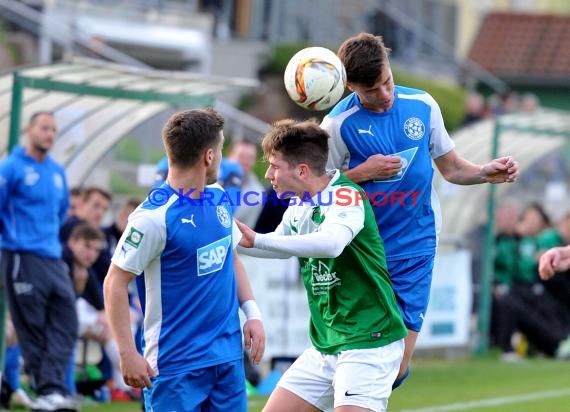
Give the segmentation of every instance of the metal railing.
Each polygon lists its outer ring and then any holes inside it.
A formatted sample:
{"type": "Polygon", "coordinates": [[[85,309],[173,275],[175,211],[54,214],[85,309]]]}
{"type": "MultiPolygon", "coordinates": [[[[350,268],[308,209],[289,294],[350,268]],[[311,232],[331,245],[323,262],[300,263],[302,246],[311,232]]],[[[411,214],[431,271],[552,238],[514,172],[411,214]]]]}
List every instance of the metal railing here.
{"type": "Polygon", "coordinates": [[[63,48],[68,55],[72,55],[74,47],[78,47],[81,49],[106,60],[138,67],[150,67],[128,55],[101,42],[94,43],[81,37],[79,28],[70,26],[67,22],[51,18],[47,21],[41,12],[22,3],[9,0],[0,0],[0,13],[6,19],[28,31],[37,35],[46,37],[63,48]],[[48,27],[65,27],[66,34],[62,34],[64,31],[45,29],[48,27]]]}

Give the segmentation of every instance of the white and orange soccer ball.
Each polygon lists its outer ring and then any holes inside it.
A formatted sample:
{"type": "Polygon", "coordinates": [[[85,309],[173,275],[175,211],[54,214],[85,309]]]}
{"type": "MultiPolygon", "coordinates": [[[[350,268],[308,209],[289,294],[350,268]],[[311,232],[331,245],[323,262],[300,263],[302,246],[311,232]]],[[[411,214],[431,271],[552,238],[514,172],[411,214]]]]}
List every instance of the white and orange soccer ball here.
{"type": "Polygon", "coordinates": [[[290,60],[285,70],[284,77],[285,88],[290,98],[301,107],[311,110],[325,110],[337,103],[343,95],[346,84],[346,71],[338,56],[332,51],[323,47],[308,47],[297,52],[290,60]]]}

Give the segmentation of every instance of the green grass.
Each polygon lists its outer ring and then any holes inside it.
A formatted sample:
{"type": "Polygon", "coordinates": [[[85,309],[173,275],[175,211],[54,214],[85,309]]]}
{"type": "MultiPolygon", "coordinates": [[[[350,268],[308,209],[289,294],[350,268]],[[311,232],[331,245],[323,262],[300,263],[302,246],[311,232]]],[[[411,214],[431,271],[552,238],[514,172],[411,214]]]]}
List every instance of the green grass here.
{"type": "Polygon", "coordinates": [[[479,402],[490,399],[512,397],[516,400],[522,396],[557,390],[567,390],[566,396],[504,404],[492,407],[483,405],[466,409],[445,409],[450,411],[455,410],[496,412],[515,411],[538,411],[561,412],[570,410],[570,370],[568,363],[543,359],[532,359],[519,363],[503,363],[496,359],[487,359],[448,361],[414,361],[412,374],[406,383],[394,393],[390,400],[390,411],[410,410],[429,407],[470,402],[479,402]]]}
{"type": "MultiPolygon", "coordinates": [[[[543,359],[533,359],[517,364],[500,362],[496,359],[487,358],[452,361],[430,360],[415,360],[411,376],[403,386],[390,397],[389,411],[427,412],[426,407],[432,412],[447,411],[522,412],[535,412],[539,411],[558,412],[570,412],[570,363],[543,359]],[[520,398],[557,390],[562,391],[560,396],[534,400],[525,400],[520,398]],[[507,399],[506,403],[493,406],[485,406],[480,403],[485,400],[493,400],[497,402],[496,398],[507,399]],[[479,402],[478,406],[469,408],[464,405],[468,402],[479,402]],[[459,404],[454,409],[450,404],[459,404]],[[445,409],[437,407],[447,406],[445,409]]],[[[127,404],[114,403],[89,406],[81,409],[85,412],[112,412],[141,411],[137,403],[127,404]]],[[[266,401],[266,397],[252,397],[250,401],[249,412],[260,412],[266,401]]]]}

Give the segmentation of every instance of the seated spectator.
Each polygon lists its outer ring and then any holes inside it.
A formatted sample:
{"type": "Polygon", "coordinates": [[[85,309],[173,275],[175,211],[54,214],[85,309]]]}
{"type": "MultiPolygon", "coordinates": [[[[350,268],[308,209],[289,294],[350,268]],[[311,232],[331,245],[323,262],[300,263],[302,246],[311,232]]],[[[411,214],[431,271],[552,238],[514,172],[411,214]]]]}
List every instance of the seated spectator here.
{"type": "MultiPolygon", "coordinates": [[[[66,243],[72,230],[80,223],[87,223],[96,228],[100,228],[103,220],[110,207],[112,196],[106,191],[97,187],[93,187],[85,189],[82,202],[75,216],[70,216],[60,229],[60,240],[62,244],[66,243]]],[[[96,262],[93,264],[93,268],[101,285],[110,265],[110,258],[105,252],[98,255],[96,262]]]]}
{"type": "Polygon", "coordinates": [[[70,189],[70,206],[68,212],[68,217],[77,216],[78,210],[80,209],[83,202],[84,192],[83,188],[77,187],[73,187],[75,188],[70,189]]]}
{"type": "Polygon", "coordinates": [[[518,107],[518,97],[516,93],[511,91],[505,91],[497,96],[493,96],[494,98],[491,105],[491,111],[493,115],[498,116],[512,113],[516,111],[518,107]]]}
{"type": "Polygon", "coordinates": [[[141,201],[133,198],[129,198],[124,202],[115,219],[109,226],[102,228],[106,238],[105,253],[111,258],[114,252],[118,242],[122,234],[126,227],[129,215],[137,208],[141,201]]]}
{"type": "Polygon", "coordinates": [[[263,207],[262,196],[264,189],[258,178],[253,172],[253,167],[257,161],[257,146],[253,141],[245,140],[241,140],[234,143],[231,147],[228,158],[238,163],[242,167],[243,175],[241,185],[241,205],[239,205],[235,213],[235,218],[251,227],[255,225],[263,207]],[[252,192],[253,194],[246,197],[247,192],[252,192]]]}
{"type": "Polygon", "coordinates": [[[530,93],[526,93],[522,95],[520,102],[520,111],[524,113],[532,113],[538,110],[540,106],[540,102],[538,98],[535,94],[530,93]]]}
{"type": "MultiPolygon", "coordinates": [[[[570,213],[568,213],[558,222],[555,227],[543,231],[537,238],[537,247],[539,252],[539,256],[548,249],[560,246],[564,246],[570,244],[570,213]]],[[[564,307],[564,313],[570,314],[570,276],[559,276],[543,281],[544,286],[549,293],[564,307]]]]}
{"type": "Polygon", "coordinates": [[[469,93],[466,98],[465,107],[465,114],[463,119],[460,126],[465,126],[483,119],[485,114],[485,99],[481,94],[477,93],[469,93]]]}
{"type": "MultiPolygon", "coordinates": [[[[131,198],[125,201],[119,211],[113,223],[103,229],[106,240],[105,250],[101,253],[105,253],[110,261],[115,250],[118,242],[126,227],[129,215],[136,209],[141,202],[137,199],[131,198]]],[[[139,294],[135,281],[130,285],[130,302],[132,310],[138,313],[138,317],[141,321],[137,326],[137,334],[142,333],[142,312],[139,294]]]]}
{"type": "Polygon", "coordinates": [[[70,216],[60,229],[60,241],[64,244],[66,243],[73,228],[81,222],[86,222],[95,227],[100,228],[102,221],[110,207],[112,198],[110,194],[103,189],[96,187],[90,187],[92,188],[85,189],[82,200],[75,214],[75,215],[70,216]]]}
{"type": "Polygon", "coordinates": [[[103,232],[87,223],[81,223],[73,229],[64,249],[63,258],[69,268],[69,272],[73,282],[77,298],[76,305],[79,327],[78,336],[84,339],[92,340],[101,344],[112,365],[113,375],[113,388],[111,389],[112,397],[118,400],[132,400],[129,394],[130,388],[124,383],[120,369],[120,359],[116,342],[113,340],[104,309],[102,289],[92,267],[103,247],[104,237],[103,232]]]}
{"type": "Polygon", "coordinates": [[[493,283],[491,325],[490,335],[492,344],[499,344],[498,338],[501,332],[501,315],[505,297],[508,293],[515,272],[519,237],[516,232],[516,228],[518,220],[518,209],[513,205],[505,204],[498,207],[495,212],[495,231],[496,229],[495,244],[494,275],[493,283]]]}
{"type": "Polygon", "coordinates": [[[499,343],[503,351],[503,360],[516,360],[516,355],[511,344],[511,339],[514,332],[518,330],[524,335],[530,344],[539,351],[549,356],[563,358],[570,357],[570,352],[563,348],[570,348],[565,342],[570,342],[570,319],[565,310],[545,288],[538,277],[538,261],[540,244],[539,239],[550,226],[550,219],[539,204],[532,204],[524,212],[517,226],[517,234],[519,239],[515,257],[514,267],[510,285],[502,300],[500,317],[501,319],[499,343]]]}

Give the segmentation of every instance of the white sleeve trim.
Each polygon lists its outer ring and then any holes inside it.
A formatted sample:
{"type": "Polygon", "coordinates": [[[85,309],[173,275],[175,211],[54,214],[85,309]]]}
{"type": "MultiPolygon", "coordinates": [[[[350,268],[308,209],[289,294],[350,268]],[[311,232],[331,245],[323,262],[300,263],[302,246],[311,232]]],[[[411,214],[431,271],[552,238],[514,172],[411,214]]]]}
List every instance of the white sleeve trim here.
{"type": "Polygon", "coordinates": [[[272,259],[287,259],[292,257],[294,255],[286,253],[274,251],[264,250],[256,248],[246,248],[238,245],[237,250],[238,254],[242,254],[245,255],[259,258],[272,259]]]}
{"type": "Polygon", "coordinates": [[[288,253],[292,256],[322,258],[335,258],[339,256],[347,245],[353,240],[353,234],[351,229],[344,225],[335,223],[326,226],[322,231],[295,236],[287,236],[272,234],[259,234],[255,236],[254,247],[259,249],[271,251],[288,253]]]}
{"type": "Polygon", "coordinates": [[[324,130],[330,135],[329,144],[329,150],[327,164],[326,166],[327,170],[334,169],[338,169],[342,170],[348,167],[350,153],[342,138],[340,131],[340,127],[344,118],[340,119],[336,117],[333,119],[326,115],[320,126],[324,130]]]}

